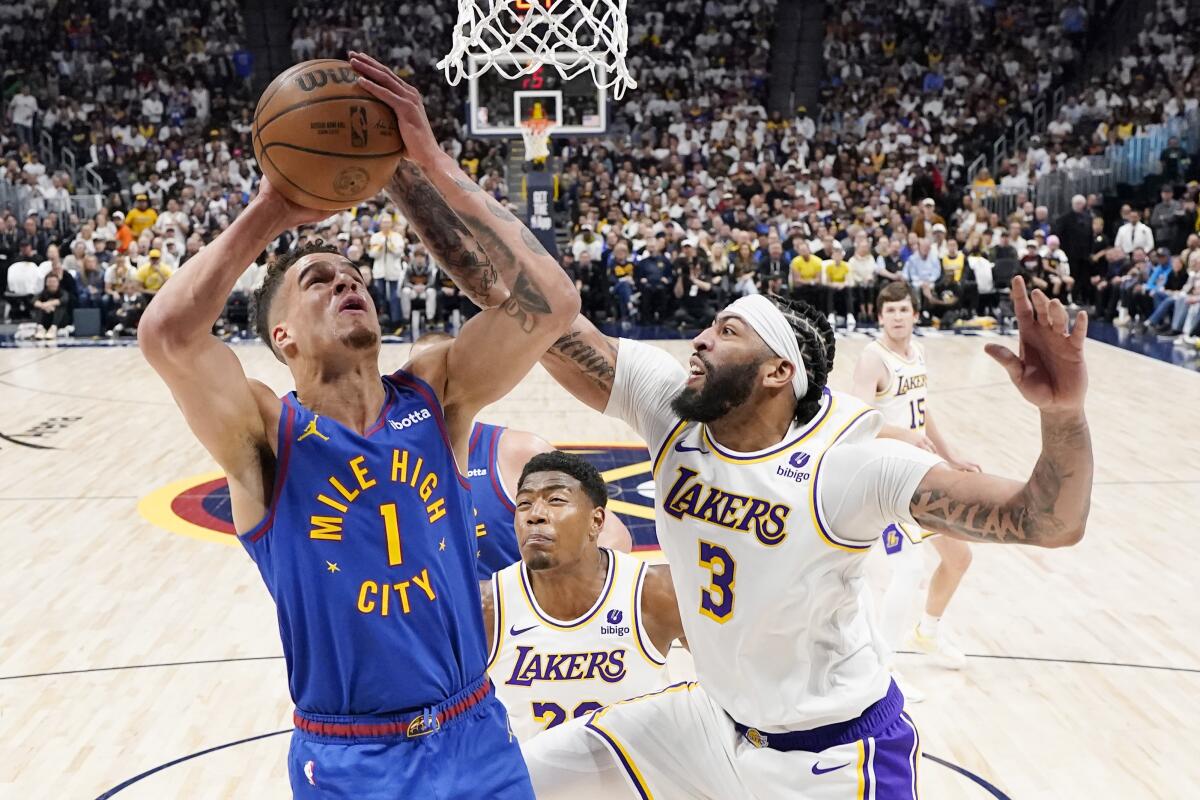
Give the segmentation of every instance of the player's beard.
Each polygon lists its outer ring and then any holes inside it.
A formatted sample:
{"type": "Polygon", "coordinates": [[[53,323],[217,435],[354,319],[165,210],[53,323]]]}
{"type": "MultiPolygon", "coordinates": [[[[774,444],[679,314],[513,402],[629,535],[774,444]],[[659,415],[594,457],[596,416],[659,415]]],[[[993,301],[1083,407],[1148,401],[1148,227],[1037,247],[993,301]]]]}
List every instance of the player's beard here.
{"type": "Polygon", "coordinates": [[[709,423],[721,418],[748,400],[752,392],[761,361],[728,365],[717,369],[701,355],[697,354],[705,369],[705,380],[700,390],[684,387],[671,402],[672,411],[682,419],[704,423],[709,423]]]}

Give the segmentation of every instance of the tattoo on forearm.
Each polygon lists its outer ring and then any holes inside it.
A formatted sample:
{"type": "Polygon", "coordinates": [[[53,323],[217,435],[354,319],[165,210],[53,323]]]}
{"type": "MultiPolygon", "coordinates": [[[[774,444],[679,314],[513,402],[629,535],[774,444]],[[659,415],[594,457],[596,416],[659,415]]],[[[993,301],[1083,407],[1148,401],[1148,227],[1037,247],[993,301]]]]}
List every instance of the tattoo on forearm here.
{"type": "Polygon", "coordinates": [[[522,240],[526,245],[535,255],[548,256],[549,254],[537,238],[527,227],[522,230],[522,240]]]}
{"type": "Polygon", "coordinates": [[[1043,451],[1028,481],[1014,496],[1001,502],[988,498],[963,498],[943,489],[919,490],[912,498],[911,509],[915,521],[931,530],[957,534],[977,541],[1036,545],[1060,542],[1069,531],[1081,528],[1089,513],[1093,469],[1090,436],[1086,421],[1082,417],[1076,422],[1060,426],[1043,424],[1043,451]]]}
{"type": "Polygon", "coordinates": [[[517,218],[500,204],[494,200],[489,199],[486,204],[493,216],[503,221],[510,222],[516,222],[517,218]]]}
{"type": "Polygon", "coordinates": [[[557,340],[549,351],[552,355],[575,363],[583,374],[603,389],[611,391],[615,377],[616,350],[606,336],[603,340],[608,352],[603,352],[582,340],[583,333],[576,331],[570,331],[557,340]]]}
{"type": "Polygon", "coordinates": [[[537,326],[537,316],[551,313],[552,308],[539,288],[522,271],[515,281],[509,297],[501,306],[505,313],[517,320],[522,330],[526,333],[530,332],[537,326]]]}
{"type": "Polygon", "coordinates": [[[397,170],[388,186],[388,192],[397,203],[437,262],[449,273],[459,287],[478,302],[488,295],[498,280],[497,271],[486,251],[476,242],[469,229],[418,167],[407,161],[397,170]]]}
{"type": "Polygon", "coordinates": [[[482,191],[481,187],[470,181],[459,178],[455,178],[454,183],[464,190],[470,193],[476,193],[482,191]]]}

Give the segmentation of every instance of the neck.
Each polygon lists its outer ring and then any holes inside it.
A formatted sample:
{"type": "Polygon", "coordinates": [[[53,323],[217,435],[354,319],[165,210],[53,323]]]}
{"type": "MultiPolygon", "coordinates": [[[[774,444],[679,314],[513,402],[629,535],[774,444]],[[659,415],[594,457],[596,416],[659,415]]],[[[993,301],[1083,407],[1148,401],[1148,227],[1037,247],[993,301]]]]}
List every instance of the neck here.
{"type": "Polygon", "coordinates": [[[754,398],[707,426],[714,439],[722,445],[738,452],[755,452],[778,444],[787,434],[794,420],[796,403],[790,384],[779,391],[756,402],[754,398]]]}
{"type": "Polygon", "coordinates": [[[528,570],[529,580],[538,604],[544,612],[559,620],[573,620],[582,615],[594,605],[602,590],[608,569],[607,556],[599,547],[593,547],[582,557],[574,562],[543,570],[528,570]]]}
{"type": "Polygon", "coordinates": [[[334,364],[305,363],[292,365],[297,394],[303,404],[315,413],[335,420],[350,429],[363,434],[377,419],[387,396],[379,374],[377,356],[349,363],[341,362],[334,364]]]}
{"type": "Polygon", "coordinates": [[[907,357],[910,351],[912,337],[911,333],[899,339],[893,337],[885,331],[882,337],[882,344],[889,350],[903,357],[907,357]]]}

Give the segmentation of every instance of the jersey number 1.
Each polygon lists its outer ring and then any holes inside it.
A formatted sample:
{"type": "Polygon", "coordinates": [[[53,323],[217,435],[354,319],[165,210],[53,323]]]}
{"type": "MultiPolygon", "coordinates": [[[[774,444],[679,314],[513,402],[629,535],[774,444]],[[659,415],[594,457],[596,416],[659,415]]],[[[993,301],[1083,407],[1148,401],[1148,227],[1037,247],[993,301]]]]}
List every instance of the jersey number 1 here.
{"type": "Polygon", "coordinates": [[[403,561],[400,536],[400,530],[396,504],[388,503],[380,506],[379,511],[384,520],[388,559],[388,566],[394,566],[401,565],[403,561]]]}

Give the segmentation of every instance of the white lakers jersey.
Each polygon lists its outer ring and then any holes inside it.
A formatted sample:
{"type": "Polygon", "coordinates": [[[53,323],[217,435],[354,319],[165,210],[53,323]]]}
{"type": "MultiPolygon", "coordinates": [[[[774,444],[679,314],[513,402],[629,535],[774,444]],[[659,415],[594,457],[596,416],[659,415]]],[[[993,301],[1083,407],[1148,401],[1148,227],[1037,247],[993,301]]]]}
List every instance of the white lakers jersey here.
{"type": "Polygon", "coordinates": [[[925,406],[927,398],[927,374],[923,350],[917,342],[911,342],[912,358],[906,359],[884,346],[879,340],[874,340],[865,348],[878,355],[889,370],[889,382],[885,388],[876,392],[874,405],[882,413],[885,424],[924,432],[925,424],[925,406]]]}
{"type": "MultiPolygon", "coordinates": [[[[912,357],[907,359],[891,350],[876,339],[867,345],[864,351],[870,350],[879,356],[889,371],[889,381],[885,388],[876,392],[874,405],[882,413],[885,424],[917,431],[924,432],[927,396],[927,374],[923,349],[916,341],[912,341],[910,346],[912,357]]],[[[931,534],[916,526],[893,522],[881,532],[886,553],[893,554],[901,549],[900,535],[905,535],[911,542],[918,543],[931,534]]]]}
{"type": "Polygon", "coordinates": [[[604,587],[592,608],[575,620],[563,621],[552,618],[539,607],[523,562],[518,562],[492,575],[494,603],[493,644],[488,670],[498,697],[508,710],[513,732],[521,740],[617,701],[656,691],[667,685],[666,658],[655,648],[642,623],[641,600],[646,564],[635,557],[602,548],[609,561],[604,587]]]}
{"type": "Polygon", "coordinates": [[[684,369],[661,349],[621,339],[614,385],[606,413],[623,418],[648,441],[653,458],[658,538],[669,563],[684,629],[701,686],[734,720],[768,733],[812,728],[853,718],[886,694],[890,679],[865,603],[865,556],[888,520],[903,518],[916,486],[937,458],[900,442],[875,440],[882,422],[879,413],[852,396],[825,390],[817,415],[806,424],[793,424],[780,443],[755,453],[736,453],[718,443],[704,424],[674,420],[670,402],[688,378],[684,369]],[[852,457],[830,455],[844,447],[852,457]]]}

